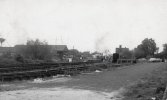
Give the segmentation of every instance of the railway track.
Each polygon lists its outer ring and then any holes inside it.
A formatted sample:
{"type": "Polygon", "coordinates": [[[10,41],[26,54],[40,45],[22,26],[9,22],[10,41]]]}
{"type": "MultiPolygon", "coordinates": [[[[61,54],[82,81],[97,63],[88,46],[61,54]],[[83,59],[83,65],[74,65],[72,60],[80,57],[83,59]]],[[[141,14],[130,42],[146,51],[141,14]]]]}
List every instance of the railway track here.
{"type": "Polygon", "coordinates": [[[20,80],[36,78],[40,78],[52,76],[59,74],[65,74],[72,75],[78,73],[82,71],[88,70],[92,65],[99,63],[102,63],[100,62],[74,62],[72,63],[49,63],[33,64],[25,64],[17,65],[5,66],[1,66],[0,69],[0,81],[4,82],[5,81],[20,80]]]}

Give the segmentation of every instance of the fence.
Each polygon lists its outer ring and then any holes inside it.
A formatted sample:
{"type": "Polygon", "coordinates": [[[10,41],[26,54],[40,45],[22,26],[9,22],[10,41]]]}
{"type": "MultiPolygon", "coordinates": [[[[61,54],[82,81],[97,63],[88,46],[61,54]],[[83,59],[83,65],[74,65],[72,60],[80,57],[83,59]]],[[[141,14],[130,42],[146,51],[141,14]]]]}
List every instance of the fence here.
{"type": "Polygon", "coordinates": [[[129,64],[136,63],[136,59],[118,59],[117,62],[119,64],[126,63],[124,64],[129,64]]]}

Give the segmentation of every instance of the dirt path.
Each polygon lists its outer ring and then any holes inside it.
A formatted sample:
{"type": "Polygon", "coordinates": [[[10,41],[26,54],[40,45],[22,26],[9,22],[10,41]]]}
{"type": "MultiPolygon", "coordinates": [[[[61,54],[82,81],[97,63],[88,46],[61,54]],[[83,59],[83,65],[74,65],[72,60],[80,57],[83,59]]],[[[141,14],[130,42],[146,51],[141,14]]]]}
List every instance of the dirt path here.
{"type": "Polygon", "coordinates": [[[120,88],[127,85],[132,83],[145,76],[152,72],[154,70],[163,66],[167,65],[166,63],[145,63],[143,64],[139,64],[130,66],[126,66],[115,70],[113,71],[108,71],[96,73],[85,75],[80,75],[75,77],[71,80],[62,84],[56,84],[62,86],[63,85],[69,87],[83,88],[103,91],[108,91],[108,92],[119,89],[120,88]]]}
{"type": "MultiPolygon", "coordinates": [[[[0,88],[3,90],[3,89],[8,90],[17,89],[15,90],[22,89],[29,89],[36,88],[36,90],[44,89],[48,88],[52,89],[54,88],[61,87],[69,89],[69,88],[76,89],[87,90],[94,91],[98,91],[108,93],[110,93],[121,88],[122,87],[126,86],[149,74],[150,73],[154,70],[158,68],[160,68],[167,65],[167,63],[142,63],[144,64],[139,64],[128,66],[122,67],[111,71],[99,72],[95,72],[87,74],[84,74],[72,77],[66,78],[54,78],[49,80],[36,82],[29,81],[21,82],[17,82],[10,84],[2,84],[0,88]]],[[[63,100],[69,100],[67,99],[69,98],[65,99],[63,100]]],[[[79,93],[81,92],[77,92],[75,93],[79,93]]],[[[51,90],[52,92],[54,91],[52,90],[51,90]]],[[[30,93],[32,92],[27,92],[30,93]]],[[[89,93],[88,96],[90,95],[89,93]]],[[[9,100],[11,99],[6,99],[9,100]]],[[[68,94],[67,92],[66,94],[68,94]]],[[[64,97],[63,95],[62,97],[64,97]]],[[[83,98],[82,100],[84,100],[83,98]]],[[[85,94],[84,95],[85,97],[85,94]]],[[[17,96],[18,98],[18,95],[17,96]]]]}

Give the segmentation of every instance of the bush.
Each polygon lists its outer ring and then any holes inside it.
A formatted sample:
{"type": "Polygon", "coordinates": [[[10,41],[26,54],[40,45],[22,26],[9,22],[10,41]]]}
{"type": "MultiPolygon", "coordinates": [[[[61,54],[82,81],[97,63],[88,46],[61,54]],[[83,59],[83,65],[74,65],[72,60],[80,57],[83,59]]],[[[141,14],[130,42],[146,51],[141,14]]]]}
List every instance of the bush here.
{"type": "Polygon", "coordinates": [[[16,61],[19,62],[23,63],[24,62],[24,58],[20,55],[17,55],[15,58],[16,61]]]}

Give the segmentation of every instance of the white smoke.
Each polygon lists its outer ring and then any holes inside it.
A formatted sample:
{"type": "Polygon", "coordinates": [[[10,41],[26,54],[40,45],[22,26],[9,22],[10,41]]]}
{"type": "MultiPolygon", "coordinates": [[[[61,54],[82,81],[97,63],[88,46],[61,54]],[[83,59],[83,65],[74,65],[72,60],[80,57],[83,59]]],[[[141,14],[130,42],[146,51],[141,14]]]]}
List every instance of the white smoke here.
{"type": "Polygon", "coordinates": [[[110,38],[109,33],[105,33],[107,34],[104,34],[98,38],[96,39],[95,43],[95,47],[96,51],[101,52],[105,52],[107,50],[108,52],[110,48],[109,47],[110,42],[109,44],[110,41],[109,38],[110,38]]]}

